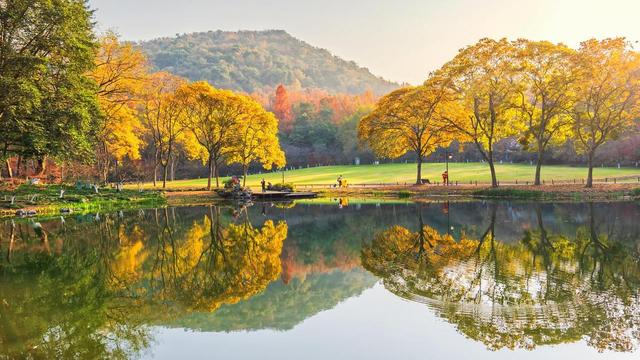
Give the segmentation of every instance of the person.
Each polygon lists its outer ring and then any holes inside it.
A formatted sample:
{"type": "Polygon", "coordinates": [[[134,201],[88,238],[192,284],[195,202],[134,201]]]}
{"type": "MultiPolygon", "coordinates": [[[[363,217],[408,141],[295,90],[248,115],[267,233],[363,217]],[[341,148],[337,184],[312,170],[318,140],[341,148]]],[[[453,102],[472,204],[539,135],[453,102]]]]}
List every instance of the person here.
{"type": "Polygon", "coordinates": [[[448,171],[446,171],[442,173],[443,185],[448,185],[448,171]]]}
{"type": "Polygon", "coordinates": [[[340,175],[339,176],[337,179],[337,185],[339,188],[342,187],[342,181],[343,177],[344,176],[340,175]]]}
{"type": "Polygon", "coordinates": [[[264,193],[266,190],[266,183],[264,178],[262,178],[261,183],[262,192],[264,193]]]}
{"type": "Polygon", "coordinates": [[[273,188],[273,186],[271,182],[268,182],[267,185],[266,189],[268,190],[272,190],[273,188]]]}

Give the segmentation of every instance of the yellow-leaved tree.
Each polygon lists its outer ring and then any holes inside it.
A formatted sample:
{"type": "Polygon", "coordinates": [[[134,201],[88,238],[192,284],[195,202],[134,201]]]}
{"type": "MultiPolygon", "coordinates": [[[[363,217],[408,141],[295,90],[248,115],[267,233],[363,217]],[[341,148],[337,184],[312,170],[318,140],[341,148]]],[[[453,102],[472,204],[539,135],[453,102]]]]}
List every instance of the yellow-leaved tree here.
{"type": "Polygon", "coordinates": [[[422,184],[422,164],[425,157],[440,146],[448,146],[452,139],[451,134],[444,119],[448,102],[447,90],[428,80],[424,85],[415,87],[405,87],[394,91],[381,98],[374,110],[360,121],[358,128],[358,137],[370,147],[378,156],[386,158],[397,158],[411,151],[416,153],[417,159],[417,167],[416,184],[422,184]]]}
{"type": "Polygon", "coordinates": [[[575,65],[579,78],[571,88],[575,92],[576,100],[570,110],[573,130],[578,150],[586,154],[588,167],[588,173],[586,187],[593,187],[593,164],[597,149],[606,141],[618,138],[621,134],[633,124],[634,119],[640,118],[640,109],[638,105],[640,90],[640,55],[636,52],[632,51],[625,39],[621,38],[598,40],[593,39],[581,43],[575,65]]]}
{"type": "Polygon", "coordinates": [[[280,167],[284,166],[286,162],[285,155],[280,146],[278,136],[278,121],[273,113],[266,111],[259,103],[247,96],[239,95],[243,101],[241,106],[242,110],[242,114],[239,118],[237,129],[233,134],[233,138],[227,154],[227,163],[230,164],[236,163],[241,165],[243,169],[243,186],[246,186],[246,179],[249,165],[253,162],[259,162],[267,171],[273,167],[280,167]]]}
{"type": "Polygon", "coordinates": [[[517,71],[514,82],[517,95],[514,106],[517,109],[524,126],[520,141],[524,148],[537,152],[537,159],[534,185],[541,185],[541,168],[543,161],[543,155],[549,144],[560,144],[570,137],[571,129],[571,118],[567,111],[570,107],[573,100],[573,93],[570,88],[577,78],[572,63],[576,52],[564,45],[543,41],[517,40],[514,44],[516,51],[514,61],[517,71]]]}
{"type": "Polygon", "coordinates": [[[185,107],[176,94],[176,90],[184,83],[183,79],[165,72],[159,72],[153,74],[142,91],[142,99],[139,111],[139,116],[145,128],[154,148],[154,170],[153,183],[156,187],[158,165],[163,167],[163,188],[165,188],[168,175],[168,167],[171,161],[178,142],[183,140],[184,127],[185,107]]]}
{"type": "Polygon", "coordinates": [[[228,90],[216,89],[206,82],[197,82],[181,86],[177,93],[186,108],[185,126],[188,130],[185,136],[187,154],[192,158],[201,160],[208,165],[208,178],[207,189],[211,190],[211,179],[214,175],[216,182],[216,187],[219,187],[219,176],[218,169],[230,150],[237,149],[233,142],[239,140],[237,135],[240,130],[241,120],[246,117],[247,108],[245,97],[228,90]]]}
{"type": "Polygon", "coordinates": [[[98,142],[98,164],[103,180],[106,181],[111,166],[111,162],[115,160],[116,174],[118,162],[127,157],[134,160],[140,158],[140,148],[142,144],[142,140],[140,136],[141,125],[134,109],[139,102],[139,93],[144,83],[148,78],[146,57],[129,43],[120,43],[116,34],[110,32],[99,39],[99,47],[95,59],[95,68],[90,75],[98,87],[97,95],[104,119],[102,126],[97,132],[98,142]]]}
{"type": "Polygon", "coordinates": [[[456,57],[440,69],[433,77],[457,93],[459,105],[463,111],[446,119],[449,125],[457,130],[459,140],[473,142],[483,158],[488,163],[491,174],[493,187],[497,187],[498,183],[494,163],[494,146],[499,140],[515,135],[519,132],[521,123],[518,119],[514,106],[516,93],[513,84],[514,70],[513,55],[515,50],[513,45],[505,39],[497,41],[490,39],[481,39],[478,43],[462,49],[456,57]]]}

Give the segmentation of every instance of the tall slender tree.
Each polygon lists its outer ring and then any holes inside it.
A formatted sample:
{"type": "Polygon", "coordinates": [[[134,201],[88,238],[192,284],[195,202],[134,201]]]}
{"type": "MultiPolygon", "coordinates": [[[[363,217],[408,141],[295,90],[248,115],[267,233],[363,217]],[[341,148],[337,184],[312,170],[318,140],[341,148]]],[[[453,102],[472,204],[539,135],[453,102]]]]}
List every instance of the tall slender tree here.
{"type": "Polygon", "coordinates": [[[162,187],[165,188],[168,176],[168,171],[177,143],[181,140],[184,130],[184,124],[185,108],[174,92],[184,83],[182,79],[168,73],[160,72],[154,74],[143,89],[139,116],[152,141],[154,149],[154,171],[153,182],[156,187],[158,166],[162,167],[163,173],[162,177],[163,181],[162,187]]]}
{"type": "Polygon", "coordinates": [[[104,116],[104,121],[101,127],[97,132],[98,142],[96,149],[98,164],[103,180],[106,181],[113,160],[117,168],[117,163],[127,157],[134,160],[140,158],[140,148],[142,144],[141,134],[142,127],[139,119],[136,115],[136,107],[140,100],[140,93],[145,82],[148,78],[146,59],[140,50],[136,49],[129,43],[121,44],[116,34],[110,32],[99,39],[100,46],[95,57],[96,67],[90,75],[98,85],[98,96],[101,110],[104,116]]]}
{"type": "Polygon", "coordinates": [[[513,109],[515,91],[513,86],[514,66],[513,61],[514,47],[505,39],[500,40],[482,39],[477,43],[461,50],[457,56],[434,75],[443,85],[450,88],[458,94],[458,101],[463,112],[447,118],[449,125],[457,130],[461,140],[473,142],[477,149],[488,164],[490,169],[493,187],[498,187],[498,182],[494,162],[494,146],[500,140],[518,133],[520,123],[514,120],[516,116],[513,109]]]}
{"type": "Polygon", "coordinates": [[[594,160],[601,145],[609,140],[618,138],[624,131],[632,126],[634,119],[640,117],[640,55],[636,52],[632,51],[627,41],[622,38],[599,40],[592,39],[581,43],[576,61],[576,66],[578,73],[578,79],[572,88],[576,95],[577,100],[570,110],[577,148],[586,154],[587,159],[588,171],[586,187],[593,187],[593,174],[594,160]]]}
{"type": "Polygon", "coordinates": [[[293,122],[293,118],[292,107],[291,103],[289,99],[288,93],[284,85],[280,84],[277,88],[273,106],[273,110],[276,117],[279,121],[280,131],[288,133],[292,130],[293,122]]]}
{"type": "Polygon", "coordinates": [[[575,73],[572,64],[575,51],[564,45],[541,41],[518,40],[514,44],[516,51],[514,61],[516,67],[515,82],[515,90],[517,94],[514,105],[525,125],[519,142],[527,149],[535,151],[537,156],[534,184],[541,185],[541,168],[545,151],[549,144],[560,144],[569,137],[571,128],[568,112],[572,101],[572,94],[570,88],[575,79],[575,73]]]}
{"type": "Polygon", "coordinates": [[[274,167],[283,167],[286,163],[284,153],[280,147],[278,136],[278,121],[272,113],[267,111],[259,104],[250,98],[245,96],[241,96],[244,100],[242,107],[242,115],[239,122],[238,131],[233,135],[235,138],[232,142],[233,146],[229,149],[227,161],[230,164],[236,163],[241,165],[243,169],[243,186],[246,186],[246,180],[248,173],[248,169],[252,162],[257,162],[261,164],[263,168],[268,170],[274,167]]]}

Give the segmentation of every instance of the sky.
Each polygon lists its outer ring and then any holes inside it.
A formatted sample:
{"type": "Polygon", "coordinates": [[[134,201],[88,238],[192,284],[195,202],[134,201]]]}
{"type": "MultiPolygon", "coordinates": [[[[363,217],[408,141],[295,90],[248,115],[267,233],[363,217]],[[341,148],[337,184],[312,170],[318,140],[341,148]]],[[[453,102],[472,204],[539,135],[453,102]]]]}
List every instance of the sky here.
{"type": "Polygon", "coordinates": [[[114,30],[126,40],[145,40],[190,32],[216,30],[254,30],[281,29],[312,45],[326,49],[347,60],[353,60],[377,75],[393,81],[419,84],[432,72],[454,56],[460,48],[472,44],[483,37],[516,39],[521,38],[559,42],[575,47],[584,39],[623,36],[633,42],[640,40],[640,27],[637,20],[640,15],[640,0],[448,0],[233,0],[88,0],[94,10],[99,31],[114,30]]]}

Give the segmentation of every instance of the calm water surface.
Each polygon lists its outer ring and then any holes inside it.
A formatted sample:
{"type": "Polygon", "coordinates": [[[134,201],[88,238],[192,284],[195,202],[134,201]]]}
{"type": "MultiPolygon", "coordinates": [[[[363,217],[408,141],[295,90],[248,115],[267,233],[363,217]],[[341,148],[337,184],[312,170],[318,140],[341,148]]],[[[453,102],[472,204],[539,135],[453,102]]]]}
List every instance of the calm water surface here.
{"type": "Polygon", "coordinates": [[[231,205],[158,209],[29,220],[0,220],[0,358],[67,358],[244,359],[263,358],[286,359],[511,359],[515,358],[556,359],[638,359],[640,339],[640,203],[598,203],[454,202],[412,203],[336,201],[287,204],[256,204],[245,208],[231,205]]]}

